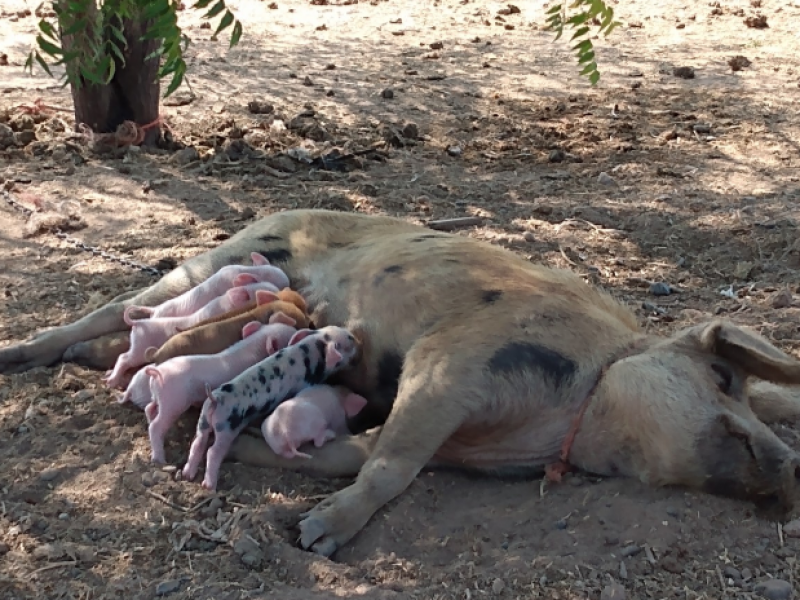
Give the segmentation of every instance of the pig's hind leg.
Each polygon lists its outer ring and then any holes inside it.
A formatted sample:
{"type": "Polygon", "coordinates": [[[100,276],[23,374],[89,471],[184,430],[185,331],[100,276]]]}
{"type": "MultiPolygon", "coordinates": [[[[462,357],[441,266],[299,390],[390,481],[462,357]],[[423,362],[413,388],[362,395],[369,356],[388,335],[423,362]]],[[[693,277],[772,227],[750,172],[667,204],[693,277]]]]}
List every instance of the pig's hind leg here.
{"type": "Polygon", "coordinates": [[[215,431],[215,439],[214,443],[208,450],[206,460],[206,469],[204,478],[202,485],[206,490],[214,491],[218,482],[219,472],[222,464],[240,430],[234,431],[226,427],[223,431],[215,431]]]}
{"type": "Polygon", "coordinates": [[[191,445],[188,458],[182,472],[183,478],[190,481],[194,479],[207,449],[212,427],[214,420],[214,405],[212,399],[206,399],[203,405],[199,419],[195,436],[191,445]]]}

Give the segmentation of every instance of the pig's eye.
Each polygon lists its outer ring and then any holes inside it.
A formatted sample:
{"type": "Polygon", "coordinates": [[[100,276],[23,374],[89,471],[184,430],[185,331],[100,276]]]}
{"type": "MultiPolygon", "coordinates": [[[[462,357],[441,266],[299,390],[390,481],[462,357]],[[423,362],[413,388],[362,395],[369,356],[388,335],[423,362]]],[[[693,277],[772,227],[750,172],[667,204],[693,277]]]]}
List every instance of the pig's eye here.
{"type": "Polygon", "coordinates": [[[338,342],[337,341],[334,345],[334,347],[337,351],[340,350],[341,350],[341,344],[338,342]]]}
{"type": "Polygon", "coordinates": [[[731,368],[726,365],[719,363],[715,363],[711,365],[712,372],[714,372],[717,385],[721,392],[729,396],[733,380],[734,375],[731,368]]]}

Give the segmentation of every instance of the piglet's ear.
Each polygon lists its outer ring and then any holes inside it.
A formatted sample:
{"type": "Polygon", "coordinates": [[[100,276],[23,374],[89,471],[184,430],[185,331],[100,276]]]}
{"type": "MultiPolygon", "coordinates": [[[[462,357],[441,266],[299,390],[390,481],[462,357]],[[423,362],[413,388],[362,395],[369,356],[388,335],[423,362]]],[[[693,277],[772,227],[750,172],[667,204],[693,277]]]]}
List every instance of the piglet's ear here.
{"type": "Polygon", "coordinates": [[[279,300],[278,294],[268,290],[256,290],[256,301],[257,305],[261,305],[266,304],[279,300]]]}
{"type": "Polygon", "coordinates": [[[151,346],[146,349],[144,355],[145,360],[149,362],[153,362],[153,357],[159,349],[156,347],[151,346]]]}
{"type": "Polygon", "coordinates": [[[292,337],[289,341],[288,346],[291,346],[296,344],[303,340],[306,337],[312,334],[313,332],[312,330],[303,328],[297,331],[292,337]]]}
{"type": "Polygon", "coordinates": [[[254,266],[260,266],[269,265],[270,263],[268,259],[262,255],[253,251],[250,256],[254,266]]]}
{"type": "Polygon", "coordinates": [[[138,306],[130,306],[125,309],[123,317],[126,324],[131,325],[136,321],[150,317],[153,313],[154,309],[150,307],[138,306]]]}
{"type": "Polygon", "coordinates": [[[330,370],[337,366],[342,358],[342,354],[336,349],[333,343],[328,343],[326,349],[326,354],[325,358],[326,362],[326,368],[330,370]]]}
{"type": "Polygon", "coordinates": [[[250,294],[248,290],[243,287],[239,286],[229,289],[226,293],[226,295],[233,306],[238,306],[242,305],[246,303],[250,300],[250,294]]]}
{"type": "Polygon", "coordinates": [[[296,320],[282,312],[283,311],[279,311],[270,316],[268,323],[271,324],[280,323],[291,326],[295,326],[296,320]]]}
{"type": "Polygon", "coordinates": [[[255,283],[258,283],[258,279],[252,275],[247,273],[243,273],[236,276],[233,280],[233,286],[236,287],[242,286],[255,283]]]}
{"type": "Polygon", "coordinates": [[[251,321],[244,326],[242,330],[242,340],[248,337],[256,332],[262,327],[262,323],[258,321],[251,321]]]}
{"type": "Polygon", "coordinates": [[[360,395],[351,392],[346,395],[342,401],[342,405],[344,409],[346,416],[353,417],[357,415],[367,404],[367,399],[360,395]]]}

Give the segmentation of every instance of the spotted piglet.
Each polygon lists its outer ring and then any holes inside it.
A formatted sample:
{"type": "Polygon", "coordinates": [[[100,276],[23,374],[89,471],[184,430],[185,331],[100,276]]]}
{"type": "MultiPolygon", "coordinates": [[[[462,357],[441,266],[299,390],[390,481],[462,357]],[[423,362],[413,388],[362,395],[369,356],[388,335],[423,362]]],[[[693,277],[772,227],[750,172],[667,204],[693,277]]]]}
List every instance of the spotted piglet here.
{"type": "Polygon", "coordinates": [[[308,387],[300,391],[296,396],[281,403],[263,423],[261,429],[266,442],[276,454],[289,458],[297,457],[312,458],[309,454],[298,451],[298,447],[307,442],[313,442],[316,447],[320,447],[337,436],[350,433],[345,419],[357,415],[367,403],[366,399],[343,386],[334,386],[324,384],[308,387]]]}
{"type": "Polygon", "coordinates": [[[318,330],[302,329],[295,333],[286,348],[251,367],[229,382],[214,390],[206,386],[207,398],[203,405],[196,432],[183,473],[184,479],[193,480],[207,448],[206,467],[203,488],[215,490],[220,466],[237,435],[253,422],[260,422],[270,414],[286,399],[294,396],[306,387],[319,384],[332,374],[355,363],[360,355],[358,343],[349,331],[336,326],[328,326],[318,330]],[[213,430],[215,437],[214,444],[208,449],[209,437],[213,430]]]}
{"type": "Polygon", "coordinates": [[[171,426],[194,404],[202,403],[205,398],[205,386],[216,387],[235,377],[252,365],[285,347],[296,332],[295,328],[282,322],[283,313],[277,313],[267,326],[255,321],[246,324],[242,330],[242,340],[225,350],[216,354],[175,357],[159,365],[149,365],[143,369],[150,378],[150,390],[153,401],[144,409],[149,425],[148,429],[151,446],[151,460],[156,463],[165,463],[164,439],[171,426]]]}

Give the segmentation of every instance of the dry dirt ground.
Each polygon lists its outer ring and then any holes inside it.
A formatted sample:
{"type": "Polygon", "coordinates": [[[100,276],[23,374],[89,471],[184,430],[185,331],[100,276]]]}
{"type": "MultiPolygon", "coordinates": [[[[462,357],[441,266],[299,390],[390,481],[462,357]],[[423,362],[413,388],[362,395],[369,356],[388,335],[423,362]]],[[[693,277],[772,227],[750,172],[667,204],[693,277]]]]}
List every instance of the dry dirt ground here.
{"type": "MultiPolygon", "coordinates": [[[[0,178],[25,203],[72,215],[86,226],[74,235],[117,254],[162,267],[205,251],[258,217],[298,206],[402,216],[416,222],[455,216],[482,216],[484,225],[456,232],[497,243],[540,263],[575,270],[634,307],[643,326],[663,334],[718,314],[752,327],[800,358],[800,108],[799,2],[783,0],[698,2],[623,0],[614,5],[623,25],[607,40],[597,40],[603,78],[595,90],[580,77],[568,48],[543,29],[545,4],[517,0],[521,14],[499,15],[506,4],[484,0],[319,2],[289,0],[233,2],[246,28],[242,44],[230,52],[187,10],[180,19],[195,42],[188,51],[193,102],[186,86],[162,110],[177,143],[172,151],[100,153],[72,129],[71,112],[51,111],[31,118],[19,107],[40,98],[52,106],[70,107],[69,93],[40,72],[29,78],[20,71],[35,23],[20,0],[0,2],[0,49],[10,64],[0,67],[0,118],[16,137],[0,139],[0,178]],[[369,151],[324,169],[296,158],[327,156],[332,151],[369,151]],[[752,63],[734,73],[727,61],[739,54],[752,63]],[[272,104],[271,114],[253,114],[250,101],[272,104]],[[694,79],[676,77],[673,67],[693,66],[694,79]],[[749,28],[744,20],[761,14],[769,27],[749,28]]],[[[0,379],[0,598],[336,598],[593,598],[611,598],[616,584],[631,598],[786,598],[800,579],[797,531],[759,519],[747,504],[674,489],[653,490],[634,482],[570,475],[563,484],[540,487],[540,481],[504,482],[449,473],[423,474],[330,561],[297,549],[297,515],[349,481],[330,481],[227,463],[215,496],[151,466],[143,413],[116,404],[97,372],[61,365],[0,379]]],[[[4,344],[74,319],[117,294],[152,283],[150,276],[89,255],[45,232],[30,236],[24,216],[0,201],[0,338],[4,344]]],[[[194,425],[188,414],[168,439],[168,460],[182,466],[194,425]]],[[[800,450],[800,429],[783,423],[775,431],[800,450]]]]}

